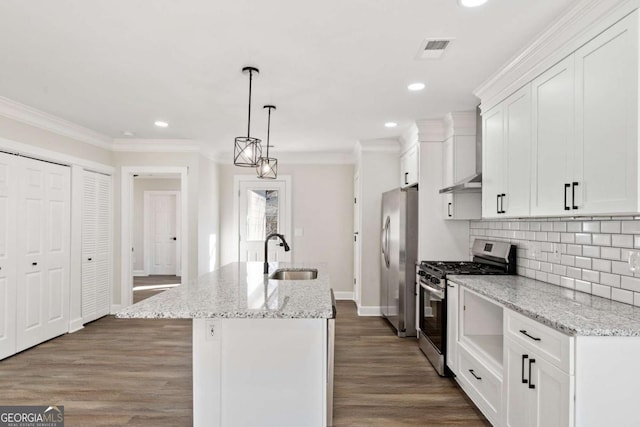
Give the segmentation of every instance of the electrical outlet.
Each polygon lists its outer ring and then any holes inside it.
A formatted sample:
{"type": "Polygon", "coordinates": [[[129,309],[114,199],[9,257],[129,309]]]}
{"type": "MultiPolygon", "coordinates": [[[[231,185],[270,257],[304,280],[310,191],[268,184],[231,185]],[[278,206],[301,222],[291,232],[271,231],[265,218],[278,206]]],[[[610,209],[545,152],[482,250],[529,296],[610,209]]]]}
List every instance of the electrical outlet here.
{"type": "Polygon", "coordinates": [[[217,321],[215,320],[207,320],[205,323],[205,340],[208,341],[215,341],[219,339],[219,326],[217,321]]]}

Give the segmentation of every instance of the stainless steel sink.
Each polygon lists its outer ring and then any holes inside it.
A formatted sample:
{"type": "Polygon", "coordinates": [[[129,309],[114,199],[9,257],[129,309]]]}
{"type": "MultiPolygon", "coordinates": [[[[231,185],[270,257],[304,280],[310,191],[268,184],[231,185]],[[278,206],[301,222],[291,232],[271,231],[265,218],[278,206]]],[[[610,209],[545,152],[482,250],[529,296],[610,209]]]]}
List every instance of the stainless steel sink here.
{"type": "Polygon", "coordinates": [[[318,275],[318,271],[315,269],[277,269],[270,277],[270,279],[277,280],[311,280],[316,279],[318,275]]]}

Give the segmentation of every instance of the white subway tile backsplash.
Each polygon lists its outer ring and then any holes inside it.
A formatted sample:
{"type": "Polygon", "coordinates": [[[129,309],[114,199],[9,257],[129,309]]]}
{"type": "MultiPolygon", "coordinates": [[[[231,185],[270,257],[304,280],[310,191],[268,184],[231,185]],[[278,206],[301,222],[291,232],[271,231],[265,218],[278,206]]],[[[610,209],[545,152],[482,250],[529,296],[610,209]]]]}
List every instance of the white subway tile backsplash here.
{"type": "Polygon", "coordinates": [[[621,231],[621,222],[619,221],[605,221],[601,222],[601,232],[604,233],[620,233],[621,231]]]}
{"type": "Polygon", "coordinates": [[[640,234],[640,222],[638,221],[624,221],[620,224],[622,224],[622,233],[629,234],[640,234]]]}
{"type": "Polygon", "coordinates": [[[616,288],[612,288],[611,291],[611,297],[613,300],[629,304],[633,304],[633,292],[626,290],[616,288]]]}
{"type": "Polygon", "coordinates": [[[575,236],[575,242],[576,244],[587,245],[591,245],[592,243],[592,236],[591,234],[581,233],[577,233],[575,236]]]}
{"type": "Polygon", "coordinates": [[[572,221],[567,223],[567,231],[570,232],[574,233],[581,232],[582,230],[582,223],[578,221],[572,221]]]}
{"type": "Polygon", "coordinates": [[[579,291],[587,293],[591,293],[592,288],[591,287],[591,283],[583,281],[584,280],[575,280],[575,289],[579,291]]]}
{"type": "Polygon", "coordinates": [[[582,224],[582,228],[584,232],[593,233],[600,233],[601,228],[600,227],[600,222],[596,221],[591,221],[589,222],[583,222],[582,224]]]}
{"type": "Polygon", "coordinates": [[[565,222],[554,222],[553,225],[553,231],[558,232],[566,232],[567,230],[567,223],[565,222]]]}
{"type": "Polygon", "coordinates": [[[612,246],[619,247],[633,248],[633,235],[619,234],[615,234],[613,235],[612,236],[612,246]]]}
{"type": "Polygon", "coordinates": [[[577,256],[575,258],[575,266],[579,268],[587,269],[591,269],[592,264],[591,259],[592,258],[588,258],[577,256]]]}
{"type": "Polygon", "coordinates": [[[611,261],[607,260],[597,259],[592,259],[592,269],[596,270],[597,271],[610,273],[612,268],[611,261]]]}
{"type": "Polygon", "coordinates": [[[630,251],[640,251],[640,217],[635,217],[549,218],[540,218],[533,221],[522,219],[470,221],[470,245],[476,237],[510,241],[518,246],[517,255],[517,266],[518,274],[527,277],[615,300],[640,306],[640,271],[636,274],[630,270],[627,260],[630,251]]]}
{"type": "Polygon", "coordinates": [[[582,270],[577,268],[571,267],[567,267],[567,275],[572,278],[577,279],[581,279],[582,277],[582,270]]]}
{"type": "Polygon", "coordinates": [[[600,282],[603,284],[614,287],[620,287],[621,280],[621,276],[607,273],[601,271],[600,276],[600,282]]]}
{"type": "Polygon", "coordinates": [[[600,280],[599,273],[595,271],[589,270],[582,270],[582,279],[586,281],[593,282],[599,282],[600,280]]]}
{"type": "Polygon", "coordinates": [[[621,287],[624,289],[630,290],[636,292],[640,292],[640,279],[632,277],[627,277],[625,276],[621,278],[621,287]]]}
{"type": "Polygon", "coordinates": [[[593,283],[592,286],[592,294],[598,296],[605,298],[611,299],[611,288],[607,286],[603,286],[598,284],[593,283]]]}
{"type": "Polygon", "coordinates": [[[621,252],[620,248],[608,247],[602,247],[601,250],[601,257],[605,259],[616,260],[620,260],[621,258],[621,252]]]}
{"type": "Polygon", "coordinates": [[[595,246],[583,246],[583,254],[581,255],[593,258],[599,258],[600,256],[600,248],[595,246]]]}
{"type": "Polygon", "coordinates": [[[571,278],[565,277],[561,277],[560,286],[573,289],[575,288],[575,280],[571,278]]]}
{"type": "Polygon", "coordinates": [[[609,234],[593,234],[592,239],[593,245],[602,246],[611,246],[611,235],[609,234]]]}

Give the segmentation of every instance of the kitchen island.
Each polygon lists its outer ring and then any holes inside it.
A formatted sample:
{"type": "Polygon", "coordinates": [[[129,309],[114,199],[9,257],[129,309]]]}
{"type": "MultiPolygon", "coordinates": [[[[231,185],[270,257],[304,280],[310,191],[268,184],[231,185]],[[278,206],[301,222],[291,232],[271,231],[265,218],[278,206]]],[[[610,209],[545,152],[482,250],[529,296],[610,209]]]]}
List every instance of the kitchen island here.
{"type": "Polygon", "coordinates": [[[226,265],[187,284],[152,297],[122,310],[116,316],[122,318],[193,318],[193,410],[195,426],[258,426],[267,425],[290,426],[326,426],[330,421],[330,359],[333,355],[329,347],[332,324],[334,316],[327,265],[323,264],[310,265],[282,263],[270,263],[270,276],[263,275],[263,262],[239,262],[226,265]],[[269,277],[282,268],[291,269],[317,269],[317,278],[310,280],[274,280],[269,277]]]}

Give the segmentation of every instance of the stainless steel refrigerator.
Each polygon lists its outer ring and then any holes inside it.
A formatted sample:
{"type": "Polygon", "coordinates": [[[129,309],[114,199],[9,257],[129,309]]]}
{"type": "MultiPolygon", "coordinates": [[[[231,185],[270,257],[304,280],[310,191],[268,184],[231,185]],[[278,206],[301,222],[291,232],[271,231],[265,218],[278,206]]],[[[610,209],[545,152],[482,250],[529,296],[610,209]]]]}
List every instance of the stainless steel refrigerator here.
{"type": "Polygon", "coordinates": [[[418,245],[418,191],[416,187],[404,189],[396,189],[382,194],[381,270],[381,308],[382,314],[396,330],[399,337],[416,336],[415,313],[416,306],[415,301],[415,273],[418,245]]]}

